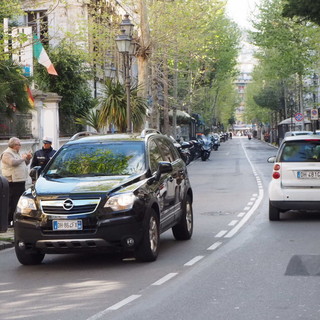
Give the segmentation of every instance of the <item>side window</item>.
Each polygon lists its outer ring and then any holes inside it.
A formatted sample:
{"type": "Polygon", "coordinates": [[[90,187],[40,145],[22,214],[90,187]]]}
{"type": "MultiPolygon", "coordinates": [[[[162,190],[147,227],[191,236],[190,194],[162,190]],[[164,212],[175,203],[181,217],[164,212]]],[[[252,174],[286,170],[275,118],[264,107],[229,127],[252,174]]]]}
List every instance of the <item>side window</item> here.
{"type": "Polygon", "coordinates": [[[179,157],[175,151],[174,146],[164,139],[159,139],[157,142],[163,154],[165,162],[166,161],[173,162],[179,157]]]}
{"type": "Polygon", "coordinates": [[[153,139],[149,142],[148,149],[149,157],[151,172],[153,173],[157,170],[158,166],[158,162],[164,160],[162,157],[160,150],[158,146],[153,139]]]}

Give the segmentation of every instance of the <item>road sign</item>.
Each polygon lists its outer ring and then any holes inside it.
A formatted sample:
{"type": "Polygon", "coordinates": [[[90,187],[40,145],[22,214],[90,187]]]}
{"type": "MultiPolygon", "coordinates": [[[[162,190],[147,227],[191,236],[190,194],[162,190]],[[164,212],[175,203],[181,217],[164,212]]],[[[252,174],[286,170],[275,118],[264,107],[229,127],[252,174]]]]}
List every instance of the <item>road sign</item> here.
{"type": "Polygon", "coordinates": [[[312,109],[311,112],[311,120],[318,120],[319,116],[318,118],[318,109],[312,109]]]}
{"type": "Polygon", "coordinates": [[[304,118],[302,113],[296,113],[295,116],[295,120],[298,121],[302,121],[304,118]]]}

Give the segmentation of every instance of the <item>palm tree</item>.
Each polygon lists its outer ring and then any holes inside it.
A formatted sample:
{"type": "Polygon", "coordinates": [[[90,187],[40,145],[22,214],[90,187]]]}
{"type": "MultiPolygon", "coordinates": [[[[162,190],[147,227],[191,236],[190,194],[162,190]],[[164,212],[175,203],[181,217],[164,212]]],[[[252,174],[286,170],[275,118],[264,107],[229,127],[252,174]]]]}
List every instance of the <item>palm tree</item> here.
{"type": "MultiPolygon", "coordinates": [[[[117,127],[118,131],[125,132],[126,128],[126,94],[125,87],[118,81],[113,81],[108,79],[105,84],[105,97],[100,99],[100,104],[99,102],[100,110],[100,124],[103,126],[107,124],[107,122],[113,124],[117,127]]],[[[131,105],[132,119],[134,128],[138,128],[142,126],[146,112],[147,108],[147,104],[146,99],[137,95],[138,89],[137,85],[130,88],[130,99],[131,105]]]]}
{"type": "Polygon", "coordinates": [[[99,133],[103,126],[101,124],[99,120],[100,118],[100,110],[92,110],[92,109],[87,112],[84,112],[80,114],[80,117],[76,118],[76,123],[81,125],[84,126],[89,126],[93,128],[99,133]]]}

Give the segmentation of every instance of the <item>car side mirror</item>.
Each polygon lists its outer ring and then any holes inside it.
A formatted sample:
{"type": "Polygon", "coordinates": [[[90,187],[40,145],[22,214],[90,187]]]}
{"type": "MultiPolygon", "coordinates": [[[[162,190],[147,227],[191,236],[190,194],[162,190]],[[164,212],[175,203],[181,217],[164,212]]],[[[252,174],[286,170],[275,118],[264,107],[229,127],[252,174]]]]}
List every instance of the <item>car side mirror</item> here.
{"type": "Polygon", "coordinates": [[[151,184],[155,181],[159,181],[162,174],[167,173],[169,173],[173,171],[173,168],[171,163],[166,161],[162,161],[158,163],[158,167],[156,172],[155,174],[149,182],[151,184]]]}
{"type": "Polygon", "coordinates": [[[29,176],[31,177],[32,181],[36,181],[38,179],[41,167],[42,166],[37,166],[33,167],[30,171],[29,176]]]}
{"type": "Polygon", "coordinates": [[[271,156],[273,157],[269,157],[267,160],[268,163],[272,163],[276,162],[276,156],[271,156]]]}

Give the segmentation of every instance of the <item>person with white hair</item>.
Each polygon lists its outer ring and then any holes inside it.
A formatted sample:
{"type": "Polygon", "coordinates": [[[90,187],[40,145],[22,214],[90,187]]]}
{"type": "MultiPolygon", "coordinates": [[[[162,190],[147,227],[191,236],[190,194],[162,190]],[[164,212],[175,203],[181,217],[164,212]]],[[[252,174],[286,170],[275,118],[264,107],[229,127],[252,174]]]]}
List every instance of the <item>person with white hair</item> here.
{"type": "Polygon", "coordinates": [[[32,155],[31,153],[20,154],[21,145],[21,141],[16,137],[11,137],[8,142],[8,148],[0,155],[1,163],[2,175],[8,180],[9,186],[9,204],[8,225],[10,226],[13,219],[13,215],[16,209],[17,204],[20,197],[25,190],[25,184],[27,180],[28,176],[28,171],[27,166],[30,162],[32,155]]]}
{"type": "Polygon", "coordinates": [[[47,136],[46,135],[43,139],[43,144],[42,149],[37,150],[34,154],[30,167],[31,168],[35,167],[36,166],[41,166],[41,169],[37,172],[40,173],[49,161],[52,158],[56,151],[52,147],[52,138],[47,136]]]}

